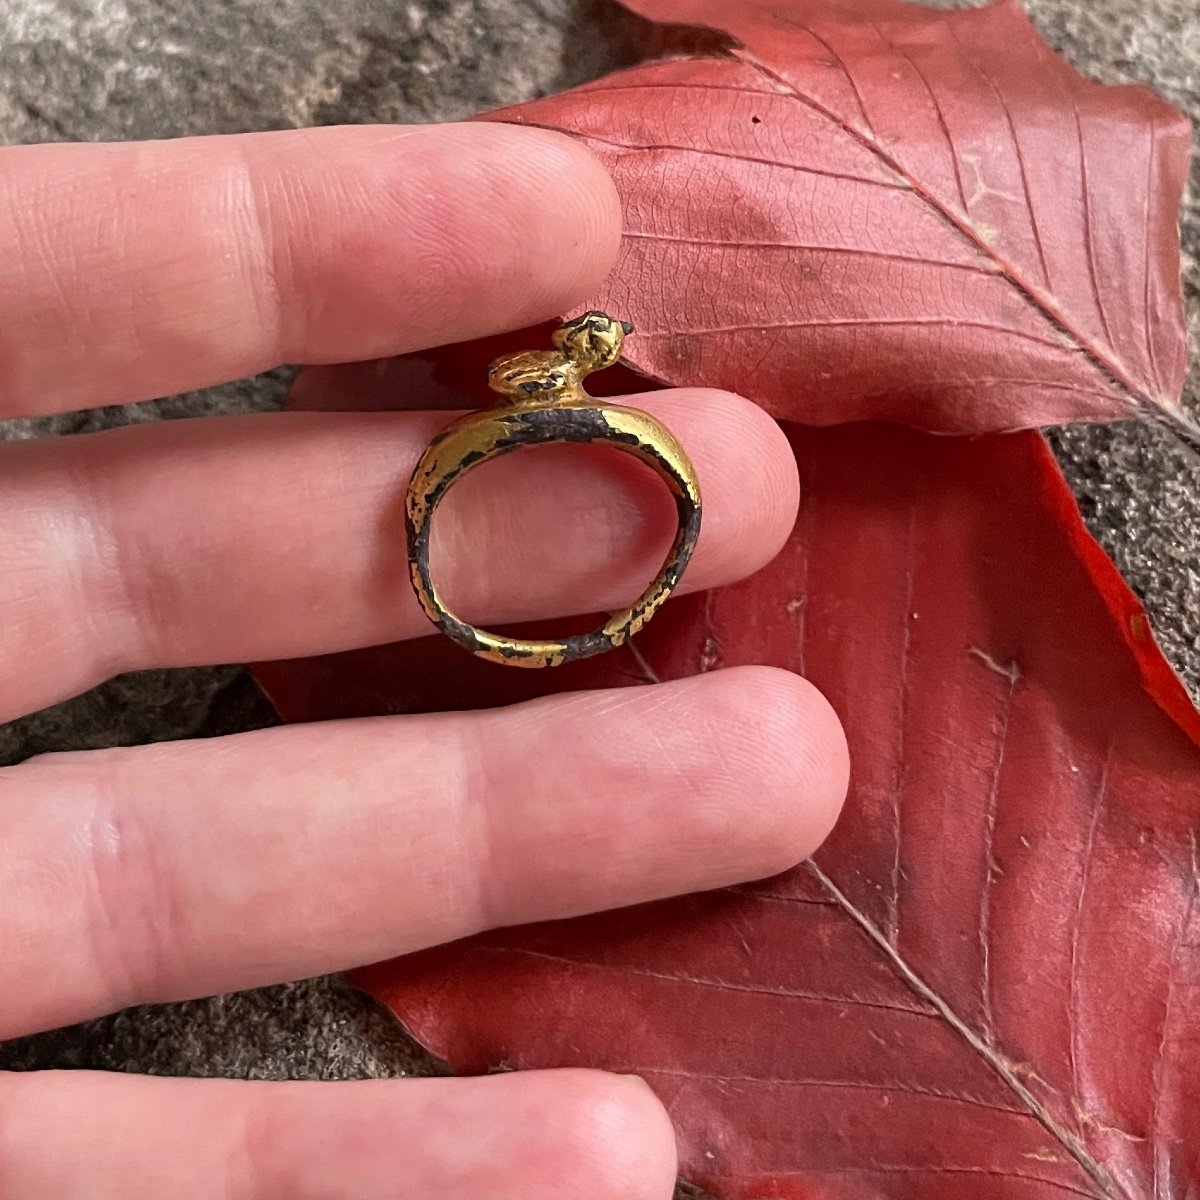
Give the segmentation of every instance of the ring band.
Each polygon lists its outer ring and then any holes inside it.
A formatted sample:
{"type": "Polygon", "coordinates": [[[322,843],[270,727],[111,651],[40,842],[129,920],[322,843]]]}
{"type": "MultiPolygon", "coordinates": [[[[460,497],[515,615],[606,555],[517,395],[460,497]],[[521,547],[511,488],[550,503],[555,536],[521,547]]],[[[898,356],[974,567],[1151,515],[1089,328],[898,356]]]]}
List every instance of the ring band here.
{"type": "Polygon", "coordinates": [[[600,403],[581,389],[582,377],[617,361],[627,326],[593,311],[561,327],[553,336],[558,351],[529,352],[500,358],[489,370],[489,385],[502,396],[496,407],[463,417],[437,436],[422,455],[409,484],[406,513],[410,578],[424,612],[445,634],[475,655],[498,663],[530,667],[555,666],[600,654],[619,646],[646,624],[679,583],[699,536],[702,503],[694,469],[681,445],[661,423],[638,409],[600,403]],[[617,613],[591,632],[558,639],[536,640],[513,638],[480,629],[462,620],[446,606],[432,578],[430,564],[431,523],[438,506],[458,479],[487,462],[523,447],[554,443],[601,443],[634,456],[655,471],[676,499],[677,523],[675,537],[658,574],[635,603],[617,613]]]}

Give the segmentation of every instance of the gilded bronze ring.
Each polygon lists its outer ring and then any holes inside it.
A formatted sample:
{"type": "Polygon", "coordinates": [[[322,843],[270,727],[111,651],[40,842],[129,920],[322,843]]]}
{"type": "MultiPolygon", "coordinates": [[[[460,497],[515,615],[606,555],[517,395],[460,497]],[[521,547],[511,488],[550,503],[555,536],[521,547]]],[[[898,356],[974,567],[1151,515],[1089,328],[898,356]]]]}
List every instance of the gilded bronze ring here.
{"type": "Polygon", "coordinates": [[[555,666],[602,653],[619,646],[650,619],[678,584],[693,552],[701,525],[701,499],[694,469],[684,449],[665,427],[641,410],[600,403],[583,391],[583,377],[617,362],[629,325],[591,311],[561,326],[553,335],[554,351],[533,351],[502,357],[489,367],[488,384],[500,397],[493,408],[470,414],[451,425],[431,442],[413,472],[407,497],[406,520],[411,581],[425,614],[449,637],[475,655],[498,663],[530,667],[555,666]],[[484,463],[525,446],[600,442],[637,457],[657,473],[676,499],[678,529],[660,572],[637,600],[591,632],[552,640],[516,639],[482,630],[464,621],[446,606],[430,574],[431,521],[440,502],[459,479],[484,463]]]}

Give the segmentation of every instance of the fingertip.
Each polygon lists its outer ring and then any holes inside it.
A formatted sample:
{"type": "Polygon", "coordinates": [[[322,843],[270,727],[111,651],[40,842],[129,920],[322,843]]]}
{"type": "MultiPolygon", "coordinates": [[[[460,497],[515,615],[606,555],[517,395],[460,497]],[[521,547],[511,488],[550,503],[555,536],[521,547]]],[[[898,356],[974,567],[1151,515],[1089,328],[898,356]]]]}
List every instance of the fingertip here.
{"type": "Polygon", "coordinates": [[[166,1079],[76,1071],[2,1077],[0,1108],[5,1196],[238,1197],[425,1197],[443,1200],[567,1200],[671,1200],[676,1164],[673,1132],[663,1107],[640,1080],[591,1070],[524,1071],[480,1078],[295,1082],[166,1079]]]}
{"type": "Polygon", "coordinates": [[[556,747],[571,745],[570,774],[554,774],[554,794],[572,815],[570,851],[532,886],[526,856],[493,854],[491,894],[522,897],[516,912],[489,901],[490,925],[545,919],[544,895],[553,890],[561,902],[557,911],[571,913],[718,888],[783,873],[812,854],[833,829],[845,798],[849,773],[847,743],[837,715],[818,689],[790,671],[764,666],[736,666],[656,685],[544,698],[485,716],[495,732],[474,740],[493,772],[501,762],[525,793],[538,785],[521,779],[522,761],[503,748],[522,745],[522,755],[541,764],[556,761],[556,751],[530,751],[530,730],[536,730],[556,747]],[[581,887],[575,856],[580,845],[589,845],[594,876],[581,887]]]}
{"type": "Polygon", "coordinates": [[[587,1069],[565,1068],[507,1077],[526,1089],[537,1089],[543,1111],[539,1118],[525,1123],[528,1128],[551,1132],[555,1145],[553,1174],[536,1181],[546,1185],[547,1200],[589,1200],[598,1195],[640,1200],[670,1200],[676,1179],[677,1159],[674,1130],[664,1106],[644,1080],[638,1077],[587,1069]]]}
{"type": "Polygon", "coordinates": [[[538,324],[576,307],[592,295],[616,259],[621,225],[619,200],[606,170],[581,142],[552,131],[479,121],[444,125],[331,127],[145,143],[7,148],[0,197],[0,297],[9,299],[0,324],[0,402],[10,415],[140,400],[250,375],[282,362],[335,363],[377,359],[538,324]],[[91,230],[117,228],[126,235],[96,241],[91,230]]]}
{"type": "Polygon", "coordinates": [[[814,853],[835,826],[845,799],[849,775],[849,753],[840,720],[823,694],[805,679],[789,671],[767,666],[738,666],[695,677],[691,684],[698,690],[688,700],[696,736],[709,746],[710,771],[721,782],[712,790],[719,803],[710,805],[705,821],[697,825],[692,835],[724,847],[719,865],[726,883],[766,877],[788,870],[814,853]]]}
{"type": "MultiPolygon", "coordinates": [[[[339,219],[314,238],[310,221],[293,219],[278,226],[291,239],[276,257],[289,265],[280,275],[294,301],[285,337],[286,359],[314,363],[380,358],[425,347],[467,341],[555,318],[589,298],[615,262],[621,234],[621,205],[608,171],[580,141],[553,131],[480,120],[414,128],[326,131],[326,166],[318,184],[306,184],[339,219]]],[[[293,146],[271,144],[270,211],[287,210],[297,174],[293,146]]]]}
{"type": "MultiPolygon", "coordinates": [[[[550,246],[564,248],[556,263],[546,263],[548,268],[561,267],[561,274],[547,268],[542,281],[547,293],[532,319],[558,316],[590,298],[601,285],[617,260],[623,225],[622,202],[610,172],[582,141],[561,132],[531,127],[496,125],[515,137],[515,147],[537,171],[525,181],[539,214],[546,214],[546,190],[552,190],[556,201],[542,221],[550,223],[550,246]]],[[[528,242],[531,254],[544,255],[549,247],[539,238],[533,239],[528,225],[517,230],[528,242]]]]}
{"type": "Polygon", "coordinates": [[[830,834],[840,816],[848,789],[850,765],[848,744],[840,718],[824,694],[807,679],[783,668],[764,666],[747,666],[734,669],[734,687],[745,690],[750,709],[758,716],[758,729],[762,740],[763,794],[777,797],[779,826],[773,830],[767,847],[781,855],[769,873],[789,868],[813,854],[830,834]]]}
{"type": "Polygon", "coordinates": [[[773,560],[786,543],[794,526],[800,502],[799,476],[793,449],[779,424],[761,406],[737,394],[715,389],[682,389],[649,397],[633,398],[668,410],[667,421],[677,428],[694,460],[701,487],[704,517],[690,585],[708,587],[734,582],[753,574],[773,560]]]}
{"type": "Polygon", "coordinates": [[[621,201],[608,170],[580,140],[552,130],[490,122],[469,122],[440,128],[432,165],[441,171],[457,146],[460,164],[450,169],[474,176],[459,183],[458,195],[471,195],[474,208],[444,213],[440,227],[432,218],[427,225],[439,238],[432,255],[439,262],[449,261],[468,286],[462,295],[484,319],[472,336],[528,326],[558,316],[586,301],[598,288],[616,261],[622,226],[621,201]]]}

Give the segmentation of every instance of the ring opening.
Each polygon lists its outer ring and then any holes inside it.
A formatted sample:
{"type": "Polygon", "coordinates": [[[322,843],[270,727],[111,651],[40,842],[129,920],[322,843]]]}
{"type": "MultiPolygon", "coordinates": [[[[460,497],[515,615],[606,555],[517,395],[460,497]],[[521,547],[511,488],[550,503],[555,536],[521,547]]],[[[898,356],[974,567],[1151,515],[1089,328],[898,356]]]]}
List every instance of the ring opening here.
{"type": "Polygon", "coordinates": [[[659,570],[673,542],[678,525],[676,504],[667,487],[647,464],[606,444],[568,445],[557,443],[526,447],[480,464],[453,485],[431,518],[430,569],[444,604],[466,622],[541,622],[547,638],[589,632],[595,625],[594,614],[615,611],[633,603],[659,570]]]}

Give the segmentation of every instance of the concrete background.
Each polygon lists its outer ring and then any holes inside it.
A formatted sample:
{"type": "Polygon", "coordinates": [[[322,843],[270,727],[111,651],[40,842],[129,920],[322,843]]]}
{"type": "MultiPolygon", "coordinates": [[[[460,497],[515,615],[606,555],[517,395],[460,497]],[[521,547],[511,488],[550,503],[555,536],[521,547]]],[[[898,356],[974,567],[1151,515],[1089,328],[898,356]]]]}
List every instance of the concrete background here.
{"type": "MultiPolygon", "coordinates": [[[[0,142],[161,137],[333,123],[445,120],[563,88],[631,60],[638,28],[605,0],[178,0],[6,0],[0,10],[0,142]]],[[[159,1073],[322,1078],[387,1075],[436,1070],[386,1016],[334,978],[171,1006],[141,1009],[0,1047],[0,1067],[78,1066],[159,1073]]],[[[1167,655],[1200,695],[1200,466],[1151,426],[1056,430],[1052,439],[1094,531],[1148,605],[1167,655]]],[[[127,676],[46,713],[0,728],[0,761],[12,762],[41,751],[208,735],[269,724],[273,717],[240,668],[127,676]]],[[[1048,40],[1088,73],[1108,81],[1144,80],[1200,120],[1200,29],[1195,0],[1032,0],[1031,11],[1048,40]]],[[[0,426],[4,437],[64,434],[126,422],[221,411],[275,408],[281,401],[289,372],[278,371],[254,380],[147,405],[0,426]]],[[[1195,187],[1185,218],[1186,284],[1193,331],[1200,325],[1200,218],[1195,187]]],[[[1186,402],[1198,412],[1200,383],[1194,370],[1186,402]]]]}

